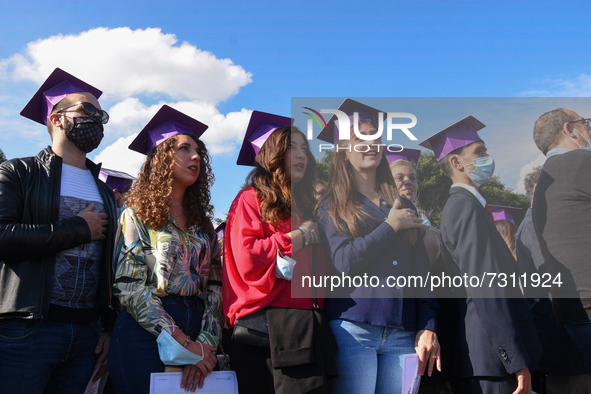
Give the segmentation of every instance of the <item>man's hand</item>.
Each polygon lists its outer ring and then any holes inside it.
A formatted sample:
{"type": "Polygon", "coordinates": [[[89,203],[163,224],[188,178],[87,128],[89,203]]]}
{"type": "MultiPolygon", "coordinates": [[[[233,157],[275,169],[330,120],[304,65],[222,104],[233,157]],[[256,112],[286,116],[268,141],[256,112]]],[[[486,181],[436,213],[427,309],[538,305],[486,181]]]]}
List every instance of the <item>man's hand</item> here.
{"type": "Polygon", "coordinates": [[[518,387],[512,394],[532,394],[532,388],[531,375],[527,367],[520,370],[515,373],[517,377],[518,387]]]}
{"type": "Polygon", "coordinates": [[[98,367],[98,369],[93,378],[93,382],[97,381],[108,372],[108,354],[110,342],[110,333],[101,333],[97,344],[95,348],[95,353],[98,357],[95,367],[95,371],[98,367]]]}
{"type": "Polygon", "coordinates": [[[93,202],[88,207],[78,213],[76,216],[82,217],[87,223],[91,232],[91,241],[102,241],[106,240],[107,227],[108,223],[108,217],[106,213],[101,213],[93,212],[95,205],[93,202]]]}

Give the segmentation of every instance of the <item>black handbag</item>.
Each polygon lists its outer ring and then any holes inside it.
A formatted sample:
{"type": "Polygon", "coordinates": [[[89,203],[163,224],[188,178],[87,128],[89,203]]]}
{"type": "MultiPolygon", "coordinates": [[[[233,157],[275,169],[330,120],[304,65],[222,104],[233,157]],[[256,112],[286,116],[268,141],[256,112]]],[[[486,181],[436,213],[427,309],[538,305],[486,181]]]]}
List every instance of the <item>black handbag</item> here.
{"type": "MultiPolygon", "coordinates": [[[[234,330],[232,334],[232,341],[268,350],[270,350],[270,345],[268,325],[267,311],[273,309],[278,309],[275,307],[269,306],[267,307],[240,318],[236,320],[234,330]]],[[[316,275],[317,265],[317,245],[312,245],[313,274],[316,275]]],[[[313,291],[314,292],[313,305],[314,309],[318,308],[318,305],[316,295],[316,289],[314,286],[313,291]]]]}
{"type": "Polygon", "coordinates": [[[271,307],[267,307],[236,320],[235,326],[232,335],[232,341],[268,350],[270,350],[270,344],[268,326],[268,322],[266,314],[267,310],[275,308],[271,307]]]}

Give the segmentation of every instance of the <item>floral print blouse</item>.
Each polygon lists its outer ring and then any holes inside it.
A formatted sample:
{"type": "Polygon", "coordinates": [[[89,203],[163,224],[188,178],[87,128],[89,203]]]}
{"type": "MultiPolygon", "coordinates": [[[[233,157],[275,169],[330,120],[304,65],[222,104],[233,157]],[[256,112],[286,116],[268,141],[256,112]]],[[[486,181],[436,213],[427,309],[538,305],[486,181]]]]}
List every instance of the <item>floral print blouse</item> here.
{"type": "Polygon", "coordinates": [[[184,230],[170,216],[167,225],[163,228],[155,230],[144,224],[132,208],[127,208],[119,218],[120,223],[115,251],[115,275],[114,292],[121,302],[140,325],[157,337],[163,329],[172,334],[177,327],[173,320],[163,308],[160,299],[170,294],[181,296],[194,296],[204,300],[205,306],[201,328],[197,341],[217,347],[223,322],[220,254],[216,239],[210,240],[208,235],[203,233],[200,226],[184,230]]]}

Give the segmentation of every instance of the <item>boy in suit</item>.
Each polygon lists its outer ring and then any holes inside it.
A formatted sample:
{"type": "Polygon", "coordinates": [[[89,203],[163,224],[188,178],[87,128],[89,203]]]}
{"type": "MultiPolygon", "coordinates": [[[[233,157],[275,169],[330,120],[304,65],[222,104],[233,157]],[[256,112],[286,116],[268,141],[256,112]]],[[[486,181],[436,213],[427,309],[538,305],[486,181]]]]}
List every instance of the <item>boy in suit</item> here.
{"type": "Polygon", "coordinates": [[[515,260],[495,226],[489,206],[478,190],[481,184],[490,179],[494,171],[494,159],[488,155],[486,145],[476,132],[486,126],[473,117],[469,115],[419,144],[434,151],[437,160],[442,169],[453,181],[449,198],[442,213],[441,230],[445,253],[451,276],[467,277],[458,293],[464,298],[458,299],[460,312],[456,363],[460,378],[457,391],[463,393],[531,393],[531,370],[538,361],[540,356],[540,346],[536,331],[525,300],[521,295],[518,284],[514,288],[510,275],[516,272],[515,260]],[[476,285],[475,277],[484,282],[481,287],[476,285]],[[502,278],[507,279],[504,288],[502,278]]]}

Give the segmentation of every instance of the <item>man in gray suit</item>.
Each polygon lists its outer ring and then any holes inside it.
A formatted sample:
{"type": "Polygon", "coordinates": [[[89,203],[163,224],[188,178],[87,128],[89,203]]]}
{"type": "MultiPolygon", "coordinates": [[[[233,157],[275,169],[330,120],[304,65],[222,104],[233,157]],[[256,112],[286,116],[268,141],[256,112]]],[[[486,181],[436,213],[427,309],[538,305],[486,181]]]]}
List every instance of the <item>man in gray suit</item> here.
{"type": "MultiPolygon", "coordinates": [[[[542,357],[536,370],[533,374],[533,388],[537,393],[558,394],[591,394],[591,378],[586,372],[584,359],[573,343],[565,329],[557,323],[552,310],[552,305],[547,289],[539,288],[527,288],[527,301],[539,335],[543,350],[542,357]]],[[[530,206],[516,234],[516,244],[517,260],[520,271],[531,277],[531,273],[542,274],[547,273],[546,267],[543,266],[544,260],[532,220],[532,210],[530,206]]],[[[524,185],[532,206],[537,182],[542,171],[541,165],[525,176],[524,185]]]]}
{"type": "Polygon", "coordinates": [[[591,265],[588,260],[591,253],[591,120],[583,118],[573,111],[559,108],[541,115],[534,127],[534,142],[547,158],[539,178],[534,196],[533,211],[532,215],[534,227],[540,244],[545,266],[551,276],[553,285],[550,289],[552,296],[552,304],[556,320],[563,325],[588,364],[591,363],[591,265]]]}

